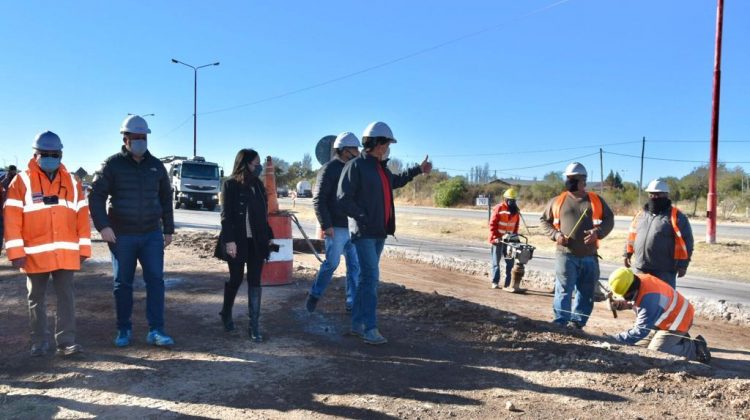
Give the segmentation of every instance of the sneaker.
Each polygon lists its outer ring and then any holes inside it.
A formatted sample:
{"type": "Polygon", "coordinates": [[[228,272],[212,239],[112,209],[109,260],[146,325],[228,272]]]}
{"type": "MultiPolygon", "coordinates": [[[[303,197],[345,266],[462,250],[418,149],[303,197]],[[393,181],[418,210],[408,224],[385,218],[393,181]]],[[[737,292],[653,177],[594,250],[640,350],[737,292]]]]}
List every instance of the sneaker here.
{"type": "Polygon", "coordinates": [[[120,347],[124,347],[129,345],[130,344],[131,336],[131,330],[127,329],[121,329],[123,330],[118,330],[118,334],[114,341],[115,346],[120,347]]]}
{"type": "Polygon", "coordinates": [[[307,309],[310,313],[314,312],[319,299],[319,298],[314,296],[310,294],[308,294],[306,302],[306,307],[307,309]]]}
{"type": "Polygon", "coordinates": [[[500,287],[498,283],[492,283],[491,288],[494,289],[499,289],[500,287]]]}
{"type": "Polygon", "coordinates": [[[174,340],[170,336],[166,335],[162,330],[154,329],[148,333],[146,340],[148,344],[163,347],[170,346],[174,344],[174,340]]]}
{"type": "Polygon", "coordinates": [[[30,355],[33,357],[40,357],[45,355],[49,349],[49,346],[47,342],[42,342],[44,343],[37,344],[33,344],[30,351],[30,355]]]}
{"type": "Polygon", "coordinates": [[[702,363],[707,364],[711,361],[711,355],[709,349],[708,349],[706,340],[701,335],[697,335],[695,339],[695,344],[696,350],[697,360],[702,363]]]}
{"type": "Polygon", "coordinates": [[[381,345],[386,343],[389,341],[383,336],[382,336],[377,328],[373,328],[365,333],[362,338],[365,343],[375,345],[381,345]]]}
{"type": "Polygon", "coordinates": [[[58,345],[57,350],[57,354],[64,356],[69,356],[77,354],[82,352],[84,350],[80,344],[73,343],[75,344],[63,345],[58,345]]]}

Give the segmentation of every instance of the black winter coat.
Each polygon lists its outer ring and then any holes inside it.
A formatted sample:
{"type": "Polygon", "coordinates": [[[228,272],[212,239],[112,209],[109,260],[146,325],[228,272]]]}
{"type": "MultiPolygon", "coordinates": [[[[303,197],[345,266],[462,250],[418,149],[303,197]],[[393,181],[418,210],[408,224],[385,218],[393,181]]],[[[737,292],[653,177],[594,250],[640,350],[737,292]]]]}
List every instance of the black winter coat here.
{"type": "Polygon", "coordinates": [[[129,151],[123,146],[121,152],[107,158],[95,178],[89,198],[90,211],[95,227],[99,231],[110,226],[116,234],[143,234],[161,229],[165,235],[174,233],[174,222],[172,206],[172,192],[167,172],[161,161],[154,157],[147,151],[140,163],[135,161],[129,151]],[[107,198],[110,198],[109,209],[106,208],[107,198]]]}
{"type": "Polygon", "coordinates": [[[268,223],[266,191],[261,181],[256,178],[250,181],[250,186],[244,186],[235,179],[231,178],[224,182],[222,192],[221,233],[214,253],[215,257],[227,261],[246,261],[248,254],[248,242],[245,219],[248,211],[252,237],[251,242],[255,248],[256,254],[265,259],[270,256],[269,241],[274,238],[273,231],[268,223]],[[237,256],[234,260],[225,253],[225,243],[235,242],[237,246],[237,256]]]}
{"type": "Polygon", "coordinates": [[[345,163],[338,159],[333,159],[321,167],[318,173],[315,191],[313,198],[313,205],[317,219],[323,231],[331,227],[348,227],[348,218],[340,206],[337,201],[337,190],[340,176],[344,167],[345,163]]]}
{"type": "Polygon", "coordinates": [[[401,188],[422,172],[421,167],[417,166],[407,170],[395,176],[387,167],[387,160],[381,161],[364,153],[358,157],[347,162],[340,178],[337,193],[339,205],[348,216],[354,218],[357,222],[356,230],[352,233],[353,237],[372,238],[384,238],[395,233],[395,207],[392,199],[390,203],[384,203],[383,185],[376,165],[381,165],[390,181],[391,197],[393,197],[393,189],[401,188]],[[385,220],[385,205],[389,205],[391,209],[391,217],[387,226],[385,220]]]}

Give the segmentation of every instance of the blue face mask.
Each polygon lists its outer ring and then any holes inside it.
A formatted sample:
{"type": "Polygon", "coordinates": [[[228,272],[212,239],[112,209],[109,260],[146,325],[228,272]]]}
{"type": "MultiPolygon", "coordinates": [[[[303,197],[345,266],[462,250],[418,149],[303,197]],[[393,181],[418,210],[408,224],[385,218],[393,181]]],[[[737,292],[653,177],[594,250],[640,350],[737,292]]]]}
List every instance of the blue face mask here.
{"type": "Polygon", "coordinates": [[[129,149],[132,154],[138,157],[143,156],[147,150],[147,141],[142,139],[138,139],[134,140],[130,140],[130,145],[129,149]]]}
{"type": "Polygon", "coordinates": [[[260,164],[259,164],[254,167],[253,174],[256,177],[260,177],[263,172],[263,166],[260,164]]]}
{"type": "Polygon", "coordinates": [[[39,166],[43,171],[48,173],[56,171],[59,167],[61,162],[61,158],[57,157],[40,157],[38,161],[39,166]]]}

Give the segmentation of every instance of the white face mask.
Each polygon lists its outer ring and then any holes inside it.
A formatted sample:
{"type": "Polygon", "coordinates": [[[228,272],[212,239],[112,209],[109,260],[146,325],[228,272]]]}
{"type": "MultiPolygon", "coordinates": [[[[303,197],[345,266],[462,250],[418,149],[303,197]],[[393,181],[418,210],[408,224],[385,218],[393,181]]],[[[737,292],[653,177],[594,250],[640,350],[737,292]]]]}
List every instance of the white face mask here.
{"type": "Polygon", "coordinates": [[[383,156],[383,160],[389,159],[390,153],[390,147],[388,147],[385,152],[383,156]]]}
{"type": "Polygon", "coordinates": [[[129,149],[132,154],[139,157],[144,155],[147,150],[147,141],[144,139],[135,139],[130,141],[130,145],[129,149]]]}

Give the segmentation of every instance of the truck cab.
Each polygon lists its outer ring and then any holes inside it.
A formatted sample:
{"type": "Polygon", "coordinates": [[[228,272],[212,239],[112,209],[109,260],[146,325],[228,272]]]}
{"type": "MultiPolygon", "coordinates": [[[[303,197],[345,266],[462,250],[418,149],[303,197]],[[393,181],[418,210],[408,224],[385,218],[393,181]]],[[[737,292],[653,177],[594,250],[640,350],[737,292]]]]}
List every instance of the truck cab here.
{"type": "Polygon", "coordinates": [[[203,207],[212,212],[218,204],[223,172],[216,163],[206,161],[203,157],[197,156],[190,159],[178,156],[169,156],[162,159],[169,175],[173,193],[174,208],[178,209],[182,206],[189,208],[199,208],[203,207]]]}

